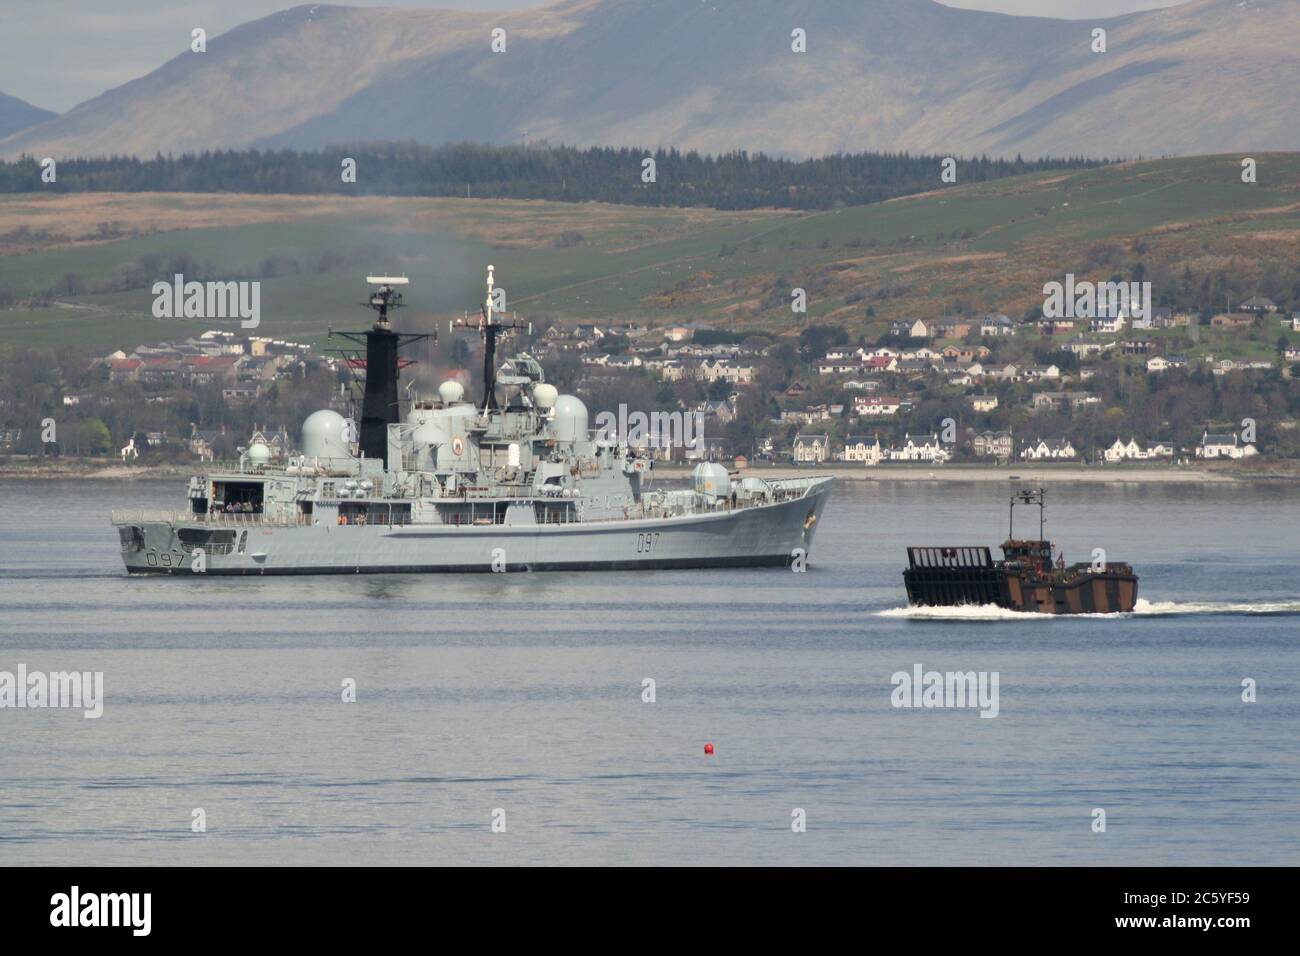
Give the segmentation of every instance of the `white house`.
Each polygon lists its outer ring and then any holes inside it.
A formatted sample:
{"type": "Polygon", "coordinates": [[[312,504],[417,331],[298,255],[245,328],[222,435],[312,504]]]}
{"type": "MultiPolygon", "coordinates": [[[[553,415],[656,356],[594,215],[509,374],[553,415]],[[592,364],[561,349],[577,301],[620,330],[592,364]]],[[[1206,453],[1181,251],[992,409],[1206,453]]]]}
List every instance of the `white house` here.
{"type": "Polygon", "coordinates": [[[1112,316],[1102,315],[1091,318],[1089,329],[1091,333],[1117,333],[1125,327],[1126,318],[1122,310],[1119,314],[1112,316]]]}
{"type": "Polygon", "coordinates": [[[1053,364],[1044,366],[1029,366],[1022,371],[1021,376],[1026,382],[1034,382],[1046,380],[1059,380],[1061,376],[1059,367],[1053,364]]]}
{"type": "Polygon", "coordinates": [[[985,365],[983,369],[983,377],[987,379],[995,379],[1005,381],[1013,381],[1019,374],[1020,370],[1018,366],[1009,363],[1004,365],[985,365]]]}
{"type": "Polygon", "coordinates": [[[1012,320],[1004,314],[991,314],[981,319],[980,330],[981,336],[1012,336],[1016,334],[1016,329],[1012,320]]]}
{"type": "Polygon", "coordinates": [[[801,434],[796,436],[793,447],[793,460],[798,463],[821,463],[826,461],[829,456],[829,437],[825,434],[801,434]]]}
{"type": "Polygon", "coordinates": [[[870,465],[876,465],[885,456],[885,452],[877,436],[849,436],[846,440],[841,459],[846,462],[860,462],[870,465]]]}
{"type": "Polygon", "coordinates": [[[1077,458],[1077,452],[1068,439],[1047,441],[1040,438],[1034,442],[1028,443],[1022,447],[1019,457],[1026,460],[1067,460],[1077,458]]]}
{"type": "Polygon", "coordinates": [[[1148,443],[1140,445],[1132,438],[1126,443],[1118,438],[1113,444],[1104,450],[1103,455],[1106,462],[1113,463],[1128,460],[1151,460],[1163,458],[1172,458],[1174,451],[1173,445],[1165,442],[1148,443]]]}
{"type": "Polygon", "coordinates": [[[997,395],[989,395],[983,394],[967,396],[965,400],[973,412],[989,412],[995,410],[998,406],[999,401],[997,395]]]}
{"type": "Polygon", "coordinates": [[[1148,372],[1154,373],[1158,373],[1175,368],[1186,368],[1188,363],[1186,357],[1172,355],[1170,356],[1154,356],[1147,360],[1146,367],[1148,372]]]}
{"type": "Polygon", "coordinates": [[[854,400],[854,414],[863,417],[873,417],[892,416],[897,414],[901,407],[901,402],[897,397],[883,396],[856,396],[854,400]]]}
{"type": "Polygon", "coordinates": [[[1087,358],[1093,356],[1099,356],[1102,352],[1115,348],[1115,341],[1103,342],[1084,340],[1075,340],[1065,344],[1065,350],[1071,352],[1080,358],[1087,358]]]}
{"type": "Polygon", "coordinates": [[[1216,459],[1220,458],[1235,459],[1240,459],[1259,454],[1254,444],[1240,442],[1236,434],[1212,434],[1207,431],[1203,435],[1202,442],[1196,447],[1196,457],[1206,459],[1216,459]]]}
{"type": "Polygon", "coordinates": [[[950,452],[944,448],[936,434],[913,436],[906,434],[904,444],[899,447],[891,447],[888,452],[888,458],[893,461],[920,461],[940,464],[948,460],[950,452]]]}

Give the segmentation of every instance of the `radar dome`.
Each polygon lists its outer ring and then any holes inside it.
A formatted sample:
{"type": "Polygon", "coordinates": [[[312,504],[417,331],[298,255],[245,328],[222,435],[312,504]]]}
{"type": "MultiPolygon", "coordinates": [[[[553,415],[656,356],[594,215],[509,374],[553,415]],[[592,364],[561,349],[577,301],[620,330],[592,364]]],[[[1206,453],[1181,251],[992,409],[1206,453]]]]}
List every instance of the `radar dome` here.
{"type": "Polygon", "coordinates": [[[464,388],[462,384],[453,380],[447,380],[440,384],[438,390],[439,396],[442,402],[446,405],[454,404],[463,400],[464,394],[464,388]]]}
{"type": "Polygon", "coordinates": [[[272,455],[270,449],[264,442],[256,441],[249,446],[246,453],[246,457],[250,464],[257,465],[265,465],[270,463],[272,455]]]}
{"type": "Polygon", "coordinates": [[[559,395],[555,402],[553,423],[556,440],[570,442],[588,440],[589,423],[588,407],[574,395],[559,395]]]}
{"type": "Polygon", "coordinates": [[[301,450],[304,455],[310,458],[330,459],[351,457],[347,439],[347,427],[344,417],[333,410],[323,409],[313,413],[303,422],[302,431],[301,450]]]}
{"type": "Polygon", "coordinates": [[[548,409],[555,406],[558,396],[558,390],[552,385],[545,383],[539,383],[533,387],[532,392],[534,401],[539,408],[548,409]]]}

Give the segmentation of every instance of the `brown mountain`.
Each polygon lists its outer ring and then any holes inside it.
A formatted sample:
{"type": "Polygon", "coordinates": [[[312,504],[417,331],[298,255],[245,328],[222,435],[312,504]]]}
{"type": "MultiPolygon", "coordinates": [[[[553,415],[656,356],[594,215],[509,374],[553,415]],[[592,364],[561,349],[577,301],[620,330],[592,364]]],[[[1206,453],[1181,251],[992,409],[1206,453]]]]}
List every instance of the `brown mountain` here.
{"type": "Polygon", "coordinates": [[[37,107],[18,98],[0,93],[0,137],[4,137],[32,127],[55,117],[56,113],[37,107]]]}
{"type": "Polygon", "coordinates": [[[798,156],[845,150],[902,150],[960,154],[1125,156],[1300,149],[1300,58],[1293,47],[1300,30],[1300,0],[1193,0],[1181,6],[1094,22],[1026,18],[954,9],[926,0],[566,0],[532,10],[497,14],[326,6],[295,7],[212,38],[204,54],[188,53],[59,117],[0,140],[0,155],[133,154],[250,146],[311,147],[363,139],[518,142],[521,136],[573,144],[670,145],[712,151],[746,149],[798,156]],[[806,29],[808,53],[791,53],[791,30],[806,29]],[[506,53],[490,52],[491,30],[506,29],[506,53]],[[1091,52],[1093,28],[1107,30],[1107,53],[1091,52]]]}

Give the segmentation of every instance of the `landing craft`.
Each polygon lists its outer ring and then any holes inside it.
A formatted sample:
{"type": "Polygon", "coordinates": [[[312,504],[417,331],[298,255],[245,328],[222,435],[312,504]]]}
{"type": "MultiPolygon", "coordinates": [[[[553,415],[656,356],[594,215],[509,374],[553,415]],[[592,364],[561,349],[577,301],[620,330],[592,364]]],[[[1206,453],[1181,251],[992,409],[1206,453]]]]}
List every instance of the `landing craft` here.
{"type": "Polygon", "coordinates": [[[540,363],[523,351],[497,367],[497,340],[527,326],[493,311],[493,270],[488,268],[488,297],[477,322],[460,323],[479,332],[485,344],[484,395],[478,404],[467,400],[459,382],[443,382],[435,400],[402,400],[398,387],[400,348],[426,336],[395,332],[390,314],[401,306],[405,277],[370,276],[369,305],[379,316],[366,332],[332,333],[365,347],[365,380],[359,436],[351,436],[344,417],[330,408],[314,412],[303,423],[299,448],[281,465],[264,443],[252,442],[236,464],[191,478],[184,510],[112,512],[128,573],[223,575],[707,568],[804,564],[835,479],[826,475],[786,479],[737,478],[716,462],[700,462],[686,488],[653,488],[653,459],[620,437],[590,430],[585,403],[547,383],[540,363]]]}
{"type": "Polygon", "coordinates": [[[1063,557],[1055,557],[1052,543],[1043,538],[1044,492],[1041,488],[1035,491],[1022,491],[1011,497],[1008,540],[1002,544],[1003,560],[994,561],[987,546],[908,547],[909,566],[903,573],[909,604],[916,606],[994,605],[1016,611],[1056,614],[1132,612],[1137,601],[1138,579],[1129,564],[1103,561],[1065,565],[1063,557]],[[1038,506],[1041,512],[1038,539],[1016,539],[1014,535],[1014,509],[1017,503],[1038,506]]]}

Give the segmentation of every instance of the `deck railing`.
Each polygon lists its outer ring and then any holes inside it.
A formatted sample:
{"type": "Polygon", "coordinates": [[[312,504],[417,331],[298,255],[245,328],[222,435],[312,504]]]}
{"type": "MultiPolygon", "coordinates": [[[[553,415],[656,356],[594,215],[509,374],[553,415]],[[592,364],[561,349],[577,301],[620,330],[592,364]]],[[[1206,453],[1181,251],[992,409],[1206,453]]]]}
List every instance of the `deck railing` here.
{"type": "Polygon", "coordinates": [[[311,515],[297,514],[267,515],[266,514],[213,512],[202,514],[183,511],[165,510],[136,510],[114,509],[111,513],[111,520],[114,525],[138,525],[146,523],[189,524],[203,524],[208,526],[233,528],[250,527],[286,527],[312,524],[311,515]]]}

